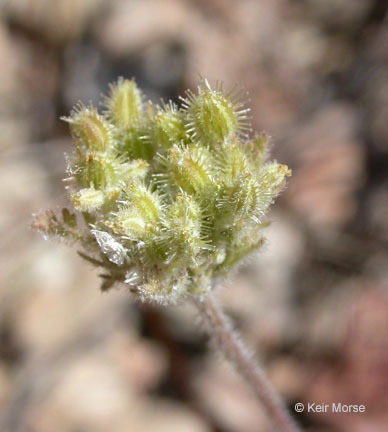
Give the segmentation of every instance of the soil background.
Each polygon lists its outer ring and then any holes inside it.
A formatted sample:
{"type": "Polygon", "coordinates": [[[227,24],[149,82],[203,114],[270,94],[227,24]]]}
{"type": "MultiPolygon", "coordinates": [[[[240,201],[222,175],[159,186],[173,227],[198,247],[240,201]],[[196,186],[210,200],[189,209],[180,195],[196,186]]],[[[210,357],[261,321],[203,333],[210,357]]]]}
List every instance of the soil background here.
{"type": "Polygon", "coordinates": [[[32,212],[68,205],[62,180],[66,169],[64,154],[72,149],[67,125],[59,120],[80,100],[97,102],[117,76],[134,77],[151,101],[174,99],[187,88],[194,89],[201,75],[230,87],[236,82],[249,92],[253,129],[272,135],[274,157],[294,170],[287,188],[271,211],[266,246],[218,291],[225,308],[305,431],[328,432],[381,432],[388,431],[388,41],[387,1],[381,0],[56,0],[0,0],[0,430],[4,432],[255,432],[274,431],[247,385],[211,348],[199,327],[196,312],[187,306],[156,308],[135,303],[124,289],[100,293],[97,272],[80,259],[73,247],[43,240],[39,234],[28,229],[32,212]],[[296,402],[365,404],[365,414],[294,413],[296,402]]]}

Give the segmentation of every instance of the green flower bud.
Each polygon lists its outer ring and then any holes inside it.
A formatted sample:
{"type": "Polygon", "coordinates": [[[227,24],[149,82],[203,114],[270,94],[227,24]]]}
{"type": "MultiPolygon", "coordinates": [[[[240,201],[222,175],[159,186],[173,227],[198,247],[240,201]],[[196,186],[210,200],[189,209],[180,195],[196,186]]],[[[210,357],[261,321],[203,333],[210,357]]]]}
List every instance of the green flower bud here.
{"type": "Polygon", "coordinates": [[[194,264],[196,267],[205,257],[201,256],[201,252],[212,249],[205,240],[202,228],[202,211],[195,199],[184,193],[179,193],[167,212],[165,222],[165,226],[167,230],[167,241],[169,245],[168,258],[170,262],[173,260],[177,263],[194,264]]]}
{"type": "Polygon", "coordinates": [[[262,216],[265,214],[269,206],[279,194],[283,189],[286,181],[286,177],[288,177],[291,175],[291,171],[286,165],[282,165],[275,162],[265,165],[260,171],[258,177],[258,182],[260,193],[260,204],[262,216]]]}
{"type": "Polygon", "coordinates": [[[268,143],[269,139],[266,134],[262,133],[263,134],[255,134],[252,140],[247,141],[246,146],[246,152],[249,157],[249,160],[254,169],[259,169],[266,157],[268,148],[268,143]]]}
{"type": "Polygon", "coordinates": [[[226,143],[222,146],[217,149],[218,156],[217,161],[218,169],[222,174],[222,180],[232,182],[236,179],[243,175],[247,175],[251,174],[251,172],[246,150],[235,140],[226,143]]]}
{"type": "Polygon", "coordinates": [[[133,79],[129,80],[127,79],[119,78],[119,80],[114,84],[110,86],[110,95],[106,98],[105,103],[107,110],[106,114],[117,127],[125,129],[129,129],[138,127],[141,121],[143,114],[143,97],[141,92],[133,79]]]}
{"type": "Polygon", "coordinates": [[[100,207],[104,204],[105,198],[104,194],[102,191],[91,188],[85,188],[71,195],[71,199],[76,209],[82,211],[86,212],[95,210],[100,207]]]}
{"type": "Polygon", "coordinates": [[[110,148],[113,144],[113,128],[103,116],[99,115],[97,111],[92,107],[87,108],[80,104],[76,109],[73,110],[70,117],[62,117],[62,119],[70,124],[71,133],[77,141],[77,145],[86,150],[103,152],[110,148]]]}
{"type": "Polygon", "coordinates": [[[239,135],[248,129],[247,115],[249,109],[243,109],[243,104],[235,100],[236,96],[234,87],[231,91],[224,93],[222,88],[222,84],[217,84],[216,89],[212,89],[207,80],[203,80],[198,87],[198,94],[196,95],[187,90],[186,98],[182,98],[183,106],[187,111],[187,133],[194,139],[209,145],[216,145],[221,143],[235,135],[239,135]]]}
{"type": "Polygon", "coordinates": [[[153,192],[143,183],[138,183],[133,183],[129,184],[125,191],[125,200],[128,206],[129,205],[150,224],[156,224],[160,219],[161,215],[163,211],[163,205],[158,193],[157,192],[153,192]]]}
{"type": "Polygon", "coordinates": [[[113,229],[114,233],[124,236],[132,241],[138,241],[145,238],[147,233],[147,223],[145,219],[134,209],[130,208],[122,208],[116,213],[116,217],[113,219],[107,220],[106,225],[113,229]]]}
{"type": "Polygon", "coordinates": [[[141,159],[137,159],[127,163],[123,162],[121,165],[120,177],[124,183],[130,183],[133,181],[144,179],[149,170],[149,164],[145,161],[141,159]]]}
{"type": "Polygon", "coordinates": [[[99,153],[88,153],[82,156],[82,158],[78,157],[71,169],[75,176],[80,186],[84,188],[91,187],[98,189],[104,189],[117,183],[121,169],[121,161],[111,154],[99,153]]]}
{"type": "Polygon", "coordinates": [[[106,225],[111,227],[117,234],[120,234],[133,241],[139,240],[143,240],[153,233],[160,222],[163,210],[163,206],[160,198],[156,192],[152,192],[142,183],[137,182],[128,184],[124,190],[120,208],[113,218],[107,219],[106,225]]]}
{"type": "Polygon", "coordinates": [[[156,179],[159,175],[159,182],[170,190],[176,189],[191,194],[195,194],[199,193],[212,183],[212,164],[213,160],[211,152],[205,147],[191,145],[185,146],[174,145],[169,150],[166,156],[161,158],[161,164],[164,165],[162,173],[156,173],[156,179]]]}
{"type": "Polygon", "coordinates": [[[157,150],[157,146],[155,142],[147,138],[147,130],[145,126],[140,126],[135,129],[118,129],[115,136],[117,144],[117,150],[126,160],[141,159],[148,162],[151,162],[157,150]]]}
{"type": "MultiPolygon", "coordinates": [[[[158,146],[164,149],[168,149],[173,145],[186,141],[186,134],[183,113],[178,109],[176,105],[171,102],[168,104],[163,104],[163,107],[158,106],[154,108],[151,114],[149,133],[146,137],[149,141],[157,143],[158,146]]],[[[150,106],[150,112],[153,107],[150,106]]]]}

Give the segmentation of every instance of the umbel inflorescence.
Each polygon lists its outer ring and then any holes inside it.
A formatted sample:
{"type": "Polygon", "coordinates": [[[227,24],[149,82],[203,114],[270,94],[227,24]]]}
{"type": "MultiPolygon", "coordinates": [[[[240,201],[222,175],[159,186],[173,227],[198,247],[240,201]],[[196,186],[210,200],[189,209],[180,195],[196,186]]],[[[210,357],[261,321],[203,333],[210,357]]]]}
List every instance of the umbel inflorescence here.
{"type": "Polygon", "coordinates": [[[186,295],[201,295],[210,290],[215,279],[224,276],[247,255],[260,247],[267,209],[282,189],[290,171],[286,166],[266,160],[267,137],[263,134],[248,138],[249,126],[247,115],[248,111],[238,99],[239,94],[235,89],[225,92],[219,83],[213,90],[205,79],[200,82],[196,93],[187,92],[180,107],[171,102],[158,105],[144,102],[144,98],[134,80],[119,79],[112,87],[104,102],[104,109],[101,114],[92,106],[79,105],[65,120],[69,123],[75,149],[68,159],[68,192],[79,217],[65,209],[59,217],[49,210],[36,216],[33,225],[47,234],[57,234],[77,241],[82,248],[81,256],[105,270],[103,277],[103,290],[118,282],[123,282],[142,299],[167,303],[174,302],[186,295]]]}

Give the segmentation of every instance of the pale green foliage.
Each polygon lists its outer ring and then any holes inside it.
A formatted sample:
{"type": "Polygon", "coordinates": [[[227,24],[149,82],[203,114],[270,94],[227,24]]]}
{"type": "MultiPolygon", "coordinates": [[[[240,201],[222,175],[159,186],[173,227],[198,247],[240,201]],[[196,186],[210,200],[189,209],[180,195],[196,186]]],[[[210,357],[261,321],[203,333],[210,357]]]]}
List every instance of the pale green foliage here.
{"type": "MultiPolygon", "coordinates": [[[[79,234],[73,236],[93,257],[82,254],[85,259],[106,269],[103,288],[107,289],[116,281],[124,282],[143,299],[164,302],[173,302],[188,294],[202,295],[211,288],[214,278],[226,276],[229,270],[250,253],[260,247],[267,209],[284,186],[286,176],[290,175],[288,168],[275,162],[266,163],[267,136],[263,135],[248,139],[247,109],[237,99],[236,90],[224,92],[220,84],[213,90],[205,79],[200,82],[197,93],[187,92],[181,109],[171,102],[160,106],[143,103],[144,98],[133,80],[119,79],[105,99],[105,114],[100,114],[92,107],[79,106],[65,121],[69,122],[74,142],[74,151],[69,159],[70,197],[76,209],[82,212],[87,228],[71,228],[79,234]]],[[[50,214],[50,218],[40,215],[35,226],[48,233],[67,235],[66,227],[50,214]]]]}

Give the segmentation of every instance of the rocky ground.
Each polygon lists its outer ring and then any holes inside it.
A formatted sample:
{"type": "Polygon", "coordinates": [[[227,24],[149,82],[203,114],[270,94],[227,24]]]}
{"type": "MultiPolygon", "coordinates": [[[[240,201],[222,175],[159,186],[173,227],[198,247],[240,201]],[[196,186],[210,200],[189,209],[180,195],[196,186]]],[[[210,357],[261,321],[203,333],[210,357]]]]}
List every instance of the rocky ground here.
{"type": "Polygon", "coordinates": [[[273,137],[275,158],[294,169],[288,187],[271,213],[266,246],[219,291],[223,304],[292,410],[295,402],[366,404],[365,414],[294,414],[305,430],[321,432],[385,432],[388,428],[388,114],[388,50],[387,1],[375,0],[239,0],[111,0],[0,0],[0,233],[0,430],[6,432],[127,432],[131,431],[250,432],[273,430],[249,389],[219,356],[214,355],[197,323],[196,313],[188,306],[154,308],[136,303],[123,289],[100,294],[96,271],[83,262],[69,246],[46,241],[27,228],[32,214],[47,206],[56,209],[67,204],[62,181],[65,170],[64,152],[72,148],[66,125],[58,120],[79,100],[95,102],[117,76],[134,77],[152,100],[175,98],[186,88],[195,86],[200,76],[241,85],[249,92],[253,129],[266,131],[273,137]]]}

